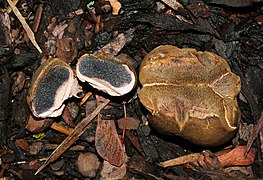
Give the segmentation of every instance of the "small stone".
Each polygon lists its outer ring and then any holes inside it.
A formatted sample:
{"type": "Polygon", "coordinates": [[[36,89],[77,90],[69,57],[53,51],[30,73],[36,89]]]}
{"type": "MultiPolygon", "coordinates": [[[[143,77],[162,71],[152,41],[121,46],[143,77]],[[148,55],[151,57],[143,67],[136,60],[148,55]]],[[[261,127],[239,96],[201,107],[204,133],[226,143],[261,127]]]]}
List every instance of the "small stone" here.
{"type": "Polygon", "coordinates": [[[81,153],[78,158],[77,162],[77,166],[79,171],[83,176],[93,178],[91,177],[95,177],[100,165],[99,159],[98,158],[95,154],[91,153],[81,153]]]}
{"type": "Polygon", "coordinates": [[[56,163],[51,163],[50,166],[52,169],[52,170],[56,171],[60,171],[64,164],[65,164],[65,160],[63,159],[60,160],[55,162],[56,163]]]}
{"type": "Polygon", "coordinates": [[[73,119],[75,119],[78,115],[79,111],[79,107],[75,102],[71,102],[67,104],[68,109],[73,119]]]}
{"type": "MultiPolygon", "coordinates": [[[[140,120],[132,117],[127,117],[126,120],[126,129],[129,130],[133,130],[137,129],[140,123],[140,120]]],[[[121,129],[125,128],[124,127],[124,118],[122,118],[118,120],[118,127],[121,129]]]]}
{"type": "Polygon", "coordinates": [[[127,171],[127,164],[128,158],[129,157],[125,156],[125,162],[119,167],[112,165],[108,162],[104,160],[102,169],[100,174],[101,176],[100,180],[117,179],[123,179],[123,178],[125,175],[127,171]]]}

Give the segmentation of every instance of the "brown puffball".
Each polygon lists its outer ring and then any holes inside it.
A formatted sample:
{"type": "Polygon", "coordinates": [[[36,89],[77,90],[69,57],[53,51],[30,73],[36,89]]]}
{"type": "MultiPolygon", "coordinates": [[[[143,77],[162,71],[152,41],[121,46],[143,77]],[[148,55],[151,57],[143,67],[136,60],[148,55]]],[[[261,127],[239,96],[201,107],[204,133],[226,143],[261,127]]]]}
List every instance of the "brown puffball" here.
{"type": "Polygon", "coordinates": [[[226,60],[210,52],[200,52],[190,48],[181,49],[170,45],[166,45],[157,47],[146,56],[141,64],[139,76],[139,80],[143,86],[139,93],[140,102],[150,111],[149,121],[159,132],[171,135],[176,135],[186,139],[195,144],[209,146],[217,146],[226,142],[233,136],[237,129],[240,114],[236,99],[237,94],[241,91],[240,77],[231,72],[230,68],[226,60]]]}

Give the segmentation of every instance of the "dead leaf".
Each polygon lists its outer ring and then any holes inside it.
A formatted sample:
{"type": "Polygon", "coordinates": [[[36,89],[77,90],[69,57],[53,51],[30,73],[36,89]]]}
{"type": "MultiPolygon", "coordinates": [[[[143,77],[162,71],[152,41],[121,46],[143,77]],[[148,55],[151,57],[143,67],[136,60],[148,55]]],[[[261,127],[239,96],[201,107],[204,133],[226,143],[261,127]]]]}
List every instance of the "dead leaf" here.
{"type": "Polygon", "coordinates": [[[222,155],[219,155],[218,158],[221,163],[223,167],[238,166],[246,166],[250,165],[254,162],[255,156],[255,149],[253,148],[251,148],[249,152],[248,152],[246,156],[245,155],[246,150],[246,146],[238,146],[229,152],[222,155]]]}
{"type": "MultiPolygon", "coordinates": [[[[124,147],[122,144],[120,139],[117,133],[114,120],[102,120],[101,118],[102,114],[98,114],[98,123],[96,131],[95,140],[95,146],[98,153],[103,159],[107,161],[111,164],[115,166],[121,166],[124,162],[125,158],[125,154],[124,147]]],[[[97,101],[101,100],[104,98],[97,96],[97,101]]],[[[111,108],[108,106],[106,106],[106,108],[111,108]]]]}

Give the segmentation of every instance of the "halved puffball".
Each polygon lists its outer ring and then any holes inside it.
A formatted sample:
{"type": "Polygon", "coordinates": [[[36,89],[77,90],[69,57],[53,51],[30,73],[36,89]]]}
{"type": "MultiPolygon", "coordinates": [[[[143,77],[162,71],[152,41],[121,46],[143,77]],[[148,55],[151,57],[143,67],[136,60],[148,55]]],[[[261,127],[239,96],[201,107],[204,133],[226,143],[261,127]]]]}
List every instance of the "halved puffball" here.
{"type": "Polygon", "coordinates": [[[76,96],[77,93],[81,91],[77,81],[74,77],[73,71],[69,65],[58,58],[48,60],[39,67],[33,76],[27,100],[30,108],[34,116],[42,118],[51,117],[56,117],[61,115],[65,105],[62,103],[67,99],[73,95],[76,96]]]}
{"type": "Polygon", "coordinates": [[[132,67],[120,60],[116,58],[104,55],[86,54],[79,58],[76,68],[76,72],[78,79],[84,82],[88,82],[92,86],[112,96],[121,96],[126,94],[132,90],[135,85],[136,81],[135,72],[132,67]]]}

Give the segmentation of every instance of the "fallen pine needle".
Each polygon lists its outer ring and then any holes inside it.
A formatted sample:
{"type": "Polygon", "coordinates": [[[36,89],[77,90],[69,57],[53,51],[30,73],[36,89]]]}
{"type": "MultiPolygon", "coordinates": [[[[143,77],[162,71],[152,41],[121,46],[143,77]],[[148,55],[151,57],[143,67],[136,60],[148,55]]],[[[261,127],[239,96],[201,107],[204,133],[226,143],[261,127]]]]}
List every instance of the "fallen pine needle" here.
{"type": "Polygon", "coordinates": [[[37,43],[35,39],[34,33],[33,32],[27,23],[24,18],[19,11],[15,5],[11,0],[7,0],[7,1],[9,5],[13,11],[14,13],[17,17],[21,23],[27,34],[29,38],[32,43],[41,54],[42,54],[42,50],[41,49],[37,43]]]}
{"type": "Polygon", "coordinates": [[[159,166],[163,167],[167,167],[179,165],[185,164],[190,162],[197,161],[199,157],[202,154],[200,153],[192,153],[194,154],[190,154],[183,156],[173,159],[162,162],[158,164],[159,166]]]}
{"type": "MultiPolygon", "coordinates": [[[[6,11],[9,15],[12,11],[11,7],[9,6],[6,11]]],[[[14,4],[15,6],[17,4],[19,0],[12,0],[12,1],[14,4]]]]}

